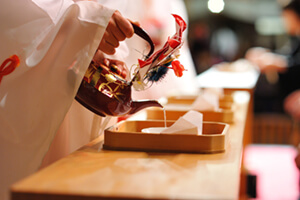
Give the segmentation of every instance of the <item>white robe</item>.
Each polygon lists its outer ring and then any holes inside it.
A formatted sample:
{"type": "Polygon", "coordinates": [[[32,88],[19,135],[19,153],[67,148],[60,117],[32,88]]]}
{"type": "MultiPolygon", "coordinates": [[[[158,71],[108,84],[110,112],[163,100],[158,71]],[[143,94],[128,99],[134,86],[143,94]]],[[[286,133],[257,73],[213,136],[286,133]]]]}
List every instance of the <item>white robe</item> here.
{"type": "MultiPolygon", "coordinates": [[[[43,168],[65,156],[66,156],[94,139],[98,136],[102,134],[104,129],[116,123],[117,121],[117,117],[111,117],[109,123],[104,127],[105,119],[95,114],[84,107],[74,100],[55,136],[47,153],[44,158],[41,168],[43,168]]],[[[115,9],[115,8],[122,13],[123,15],[129,5],[127,0],[96,0],[100,4],[110,8],[115,9]]],[[[121,42],[114,55],[107,55],[105,56],[112,59],[116,59],[124,61],[128,54],[128,49],[125,41],[121,42]]]]}
{"type": "Polygon", "coordinates": [[[37,170],[56,132],[72,103],[84,74],[99,44],[109,20],[114,11],[92,1],[79,1],[75,3],[70,0],[37,0],[33,1],[25,0],[0,1],[0,64],[7,58],[15,53],[20,59],[20,65],[11,73],[3,77],[0,88],[0,200],[7,199],[9,185],[37,170]]]}

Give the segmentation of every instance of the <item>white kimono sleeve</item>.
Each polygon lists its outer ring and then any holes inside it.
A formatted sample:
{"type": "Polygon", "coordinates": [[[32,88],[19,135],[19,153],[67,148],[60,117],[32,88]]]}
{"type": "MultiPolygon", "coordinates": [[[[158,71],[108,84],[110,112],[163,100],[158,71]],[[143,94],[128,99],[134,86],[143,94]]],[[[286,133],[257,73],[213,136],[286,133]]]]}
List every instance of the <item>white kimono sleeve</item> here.
{"type": "Polygon", "coordinates": [[[69,108],[75,96],[85,72],[99,44],[109,20],[114,10],[106,8],[93,1],[82,1],[75,3],[69,0],[37,0],[33,2],[28,0],[13,0],[9,1],[1,1],[0,6],[0,64],[12,55],[18,55],[21,64],[13,71],[8,74],[4,73],[6,66],[0,68],[0,74],[2,78],[0,84],[0,186],[0,199],[7,198],[9,185],[37,170],[57,130],[69,108]]]}
{"type": "MultiPolygon", "coordinates": [[[[59,128],[55,136],[47,153],[44,158],[41,168],[45,167],[61,158],[66,156],[72,152],[73,152],[94,139],[102,133],[100,131],[116,123],[118,117],[112,117],[106,127],[103,124],[105,120],[100,116],[95,114],[89,110],[84,107],[75,100],[74,100],[64,119],[59,128]]],[[[97,2],[104,6],[116,9],[123,14],[126,9],[129,5],[127,0],[97,0],[97,2]]],[[[122,41],[113,56],[109,55],[104,55],[108,58],[124,61],[129,51],[125,41],[122,41]]]]}

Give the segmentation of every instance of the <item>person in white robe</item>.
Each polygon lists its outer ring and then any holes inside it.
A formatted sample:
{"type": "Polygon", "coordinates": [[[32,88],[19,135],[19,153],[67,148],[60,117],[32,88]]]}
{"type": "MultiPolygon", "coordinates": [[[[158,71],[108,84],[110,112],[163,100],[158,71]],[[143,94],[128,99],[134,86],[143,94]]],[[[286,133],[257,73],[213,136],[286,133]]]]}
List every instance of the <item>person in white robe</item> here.
{"type": "Polygon", "coordinates": [[[113,54],[120,41],[133,35],[133,29],[129,21],[114,9],[105,7],[98,3],[93,1],[51,0],[14,0],[0,2],[0,38],[1,44],[0,53],[0,107],[0,200],[8,199],[9,185],[34,172],[39,168],[43,158],[73,101],[85,72],[97,50],[109,54],[113,54]]]}
{"type": "MultiPolygon", "coordinates": [[[[183,0],[162,1],[158,0],[142,0],[138,1],[134,0],[96,0],[101,4],[111,8],[116,8],[125,16],[140,23],[142,28],[147,31],[155,42],[158,41],[162,44],[156,44],[156,49],[160,48],[167,38],[175,33],[175,22],[171,14],[178,14],[184,18],[188,23],[188,16],[183,0]],[[151,30],[151,26],[153,31],[157,33],[156,35],[151,30]],[[159,25],[155,24],[157,21],[159,25]]],[[[76,150],[102,134],[105,128],[117,122],[117,117],[113,117],[107,126],[103,127],[104,119],[88,110],[74,100],[57,133],[44,159],[41,167],[45,167],[52,163],[76,150]]],[[[184,65],[187,70],[181,78],[177,78],[171,70],[161,82],[153,84],[151,87],[143,91],[136,91],[132,90],[132,99],[158,99],[169,94],[186,93],[190,94],[199,91],[195,80],[196,76],[195,68],[191,56],[188,45],[187,36],[187,29],[184,33],[184,44],[180,51],[181,54],[179,58],[180,62],[184,65]]],[[[142,57],[141,53],[148,44],[136,35],[128,40],[121,42],[114,55],[109,58],[125,61],[129,70],[132,64],[137,64],[137,59],[142,57]]]]}
{"type": "MultiPolygon", "coordinates": [[[[104,118],[92,112],[84,107],[78,102],[74,99],[71,105],[52,142],[46,155],[45,156],[41,165],[41,169],[64,157],[68,155],[83,146],[87,144],[91,141],[102,135],[105,128],[117,123],[118,116],[112,117],[108,117],[111,119],[104,118]]],[[[115,8],[119,11],[124,15],[126,9],[130,6],[127,0],[97,0],[97,2],[106,7],[113,9],[115,8]]],[[[119,43],[121,44],[114,50],[116,51],[113,55],[109,55],[105,54],[106,58],[114,59],[122,61],[126,61],[126,59],[129,55],[126,40],[119,43]]]]}

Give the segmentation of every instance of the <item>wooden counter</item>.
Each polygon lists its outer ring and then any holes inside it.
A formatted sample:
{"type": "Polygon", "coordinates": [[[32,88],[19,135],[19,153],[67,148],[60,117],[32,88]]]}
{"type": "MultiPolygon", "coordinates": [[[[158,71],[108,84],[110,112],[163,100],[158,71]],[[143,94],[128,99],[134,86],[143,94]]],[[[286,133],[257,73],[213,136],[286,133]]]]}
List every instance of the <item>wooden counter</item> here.
{"type": "Polygon", "coordinates": [[[246,120],[248,105],[250,96],[248,92],[236,92],[234,102],[236,110],[235,115],[235,122],[230,125],[229,131],[230,143],[224,153],[210,154],[155,153],[139,152],[98,150],[102,143],[102,137],[94,141],[68,156],[56,162],[48,167],[13,185],[11,189],[12,195],[12,200],[33,200],[37,199],[41,200],[46,199],[64,200],[95,199],[207,199],[238,199],[239,191],[243,136],[246,120]]]}
{"type": "MultiPolygon", "coordinates": [[[[260,73],[253,65],[246,60],[241,59],[231,63],[221,63],[213,66],[204,72],[197,76],[197,84],[199,88],[210,88],[212,87],[223,88],[225,93],[230,93],[236,91],[245,91],[249,92],[250,96],[249,106],[248,104],[247,118],[244,135],[243,146],[245,147],[250,144],[252,144],[253,127],[254,111],[254,92],[260,73]]],[[[246,177],[247,175],[245,170],[242,170],[241,179],[240,195],[242,196],[241,199],[246,195],[246,177]]]]}
{"type": "Polygon", "coordinates": [[[224,89],[225,93],[230,93],[236,91],[246,91],[250,93],[250,99],[246,127],[247,133],[245,133],[244,142],[244,146],[252,143],[252,130],[254,114],[253,112],[254,106],[254,91],[258,80],[261,73],[254,66],[244,59],[240,59],[232,63],[221,63],[213,66],[204,72],[197,76],[197,86],[200,88],[211,88],[215,87],[224,89]],[[233,68],[230,68],[232,64],[233,68]]]}

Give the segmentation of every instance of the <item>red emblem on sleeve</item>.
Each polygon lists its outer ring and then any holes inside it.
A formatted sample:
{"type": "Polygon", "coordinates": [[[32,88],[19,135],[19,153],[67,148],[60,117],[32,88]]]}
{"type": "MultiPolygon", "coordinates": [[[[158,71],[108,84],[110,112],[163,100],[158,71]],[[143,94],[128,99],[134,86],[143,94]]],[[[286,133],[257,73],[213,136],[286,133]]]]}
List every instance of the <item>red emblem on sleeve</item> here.
{"type": "Polygon", "coordinates": [[[16,55],[12,55],[3,62],[0,67],[0,85],[2,80],[2,79],[4,76],[9,74],[13,72],[16,68],[17,67],[19,66],[20,62],[20,60],[18,56],[16,55]]]}

